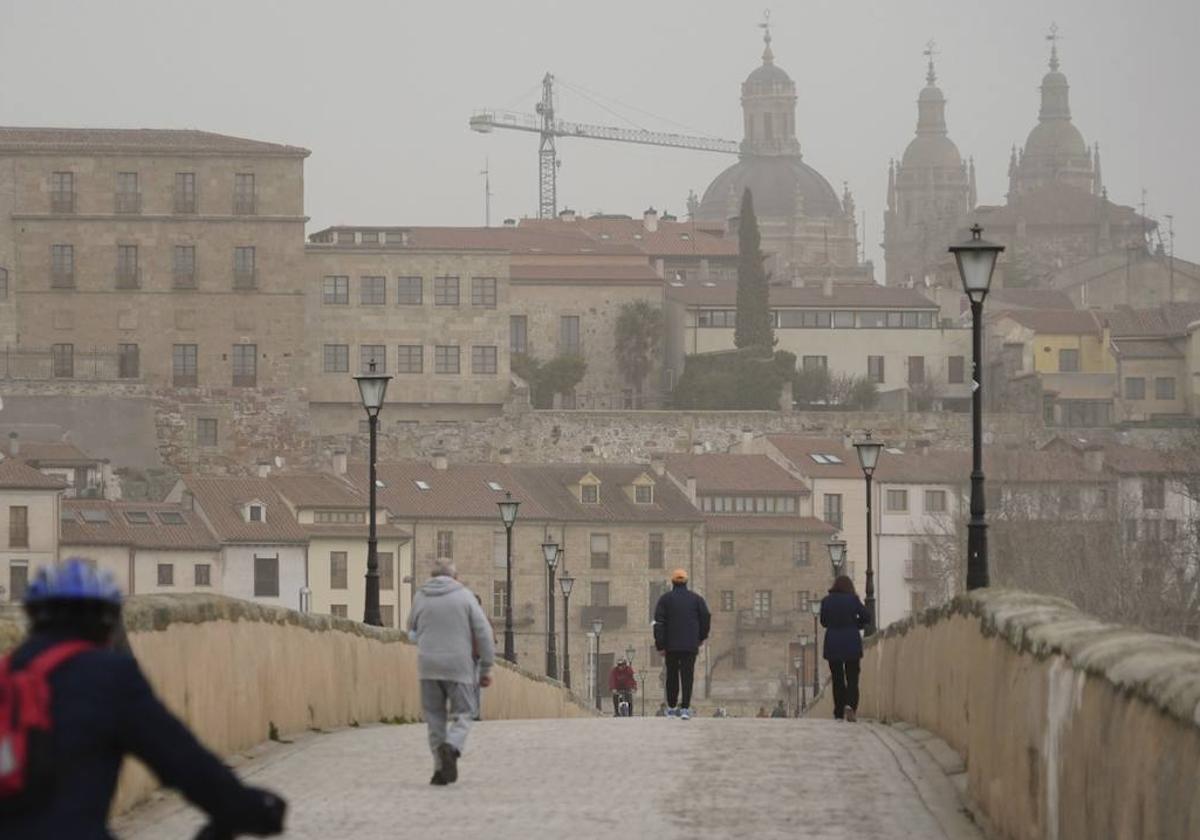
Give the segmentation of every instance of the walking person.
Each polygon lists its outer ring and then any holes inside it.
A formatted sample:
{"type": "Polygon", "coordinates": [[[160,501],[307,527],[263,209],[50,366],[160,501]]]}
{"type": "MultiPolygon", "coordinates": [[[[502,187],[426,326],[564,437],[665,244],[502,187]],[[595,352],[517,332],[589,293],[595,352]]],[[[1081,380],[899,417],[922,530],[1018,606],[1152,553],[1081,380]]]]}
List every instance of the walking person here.
{"type": "Polygon", "coordinates": [[[621,658],[610,672],[609,677],[609,688],[612,695],[613,713],[615,717],[621,715],[620,703],[623,699],[628,703],[627,712],[631,717],[633,705],[633,694],[637,689],[637,681],[635,671],[625,658],[621,658]]]}
{"type": "Polygon", "coordinates": [[[686,720],[693,715],[690,707],[693,688],[695,661],[700,647],[709,636],[711,615],[704,598],[688,589],[688,574],[683,568],[673,570],[671,578],[672,588],[661,596],[656,605],[653,629],[656,649],[666,655],[666,686],[667,718],[675,717],[686,720]]]}
{"type": "Polygon", "coordinates": [[[419,588],[414,599],[409,625],[409,634],[417,644],[422,705],[435,767],[430,783],[434,785],[452,785],[458,778],[457,762],[463,752],[470,725],[477,712],[475,687],[491,685],[490,671],[494,664],[495,650],[490,625],[480,605],[470,591],[455,579],[456,570],[452,561],[441,557],[433,563],[430,579],[419,588]]]}
{"type": "Polygon", "coordinates": [[[827,629],[824,641],[823,656],[828,661],[831,675],[835,719],[855,722],[859,700],[859,686],[860,666],[863,653],[861,630],[869,625],[871,616],[857,596],[852,580],[844,575],[836,578],[833,585],[821,603],[820,624],[827,629]]]}

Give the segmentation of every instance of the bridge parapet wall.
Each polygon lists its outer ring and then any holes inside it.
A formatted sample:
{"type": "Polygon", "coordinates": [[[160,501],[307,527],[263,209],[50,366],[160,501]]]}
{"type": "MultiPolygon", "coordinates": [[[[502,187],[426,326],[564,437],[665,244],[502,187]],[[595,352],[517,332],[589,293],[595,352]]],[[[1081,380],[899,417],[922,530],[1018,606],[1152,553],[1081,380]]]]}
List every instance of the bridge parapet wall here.
{"type": "MultiPolygon", "coordinates": [[[[1010,591],[986,590],[963,595],[940,607],[889,627],[869,643],[863,663],[860,714],[888,721],[906,720],[941,737],[959,752],[967,764],[968,794],[1001,838],[1019,840],[1161,839],[1200,838],[1200,644],[1186,639],[1156,635],[1091,619],[1062,599],[1010,591]]],[[[814,711],[817,716],[831,715],[831,699],[827,690],[814,711]]]]}

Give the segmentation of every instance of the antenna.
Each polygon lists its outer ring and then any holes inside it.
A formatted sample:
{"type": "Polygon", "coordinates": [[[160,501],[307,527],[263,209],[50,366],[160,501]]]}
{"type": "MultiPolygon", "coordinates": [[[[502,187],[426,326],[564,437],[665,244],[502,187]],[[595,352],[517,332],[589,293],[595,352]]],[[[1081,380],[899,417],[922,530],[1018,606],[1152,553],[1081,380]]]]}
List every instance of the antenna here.
{"type": "Polygon", "coordinates": [[[1169,279],[1169,302],[1173,302],[1175,297],[1174,274],[1174,245],[1175,241],[1174,222],[1174,214],[1163,214],[1168,223],[1168,257],[1169,279]]]}
{"type": "Polygon", "coordinates": [[[484,177],[485,211],[485,226],[490,228],[490,202],[492,195],[490,187],[490,171],[489,160],[485,156],[485,163],[484,168],[478,173],[484,177]]]}
{"type": "Polygon", "coordinates": [[[1147,238],[1149,234],[1146,227],[1147,217],[1146,219],[1147,207],[1147,189],[1142,186],[1141,193],[1141,200],[1139,204],[1139,209],[1141,218],[1143,246],[1148,246],[1147,238]]]}

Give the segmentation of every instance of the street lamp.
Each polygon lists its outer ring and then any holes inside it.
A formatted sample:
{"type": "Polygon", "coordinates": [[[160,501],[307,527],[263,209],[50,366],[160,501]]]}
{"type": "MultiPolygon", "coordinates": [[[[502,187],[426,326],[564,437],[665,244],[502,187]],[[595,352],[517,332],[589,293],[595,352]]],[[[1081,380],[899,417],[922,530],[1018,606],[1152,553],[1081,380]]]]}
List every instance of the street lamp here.
{"type": "Polygon", "coordinates": [[[378,416],[383,405],[390,376],[376,372],[376,363],[373,358],[369,363],[368,372],[354,377],[359,389],[362,404],[368,415],[369,427],[369,521],[367,563],[365,582],[364,625],[382,626],[380,606],[380,588],[376,523],[377,503],[376,494],[377,488],[376,467],[378,416]]]}
{"type": "Polygon", "coordinates": [[[981,239],[982,228],[977,224],[971,228],[971,239],[948,249],[954,254],[964,290],[969,299],[972,313],[973,365],[972,398],[973,430],[973,454],[971,480],[970,516],[968,533],[967,590],[986,587],[989,583],[985,513],[984,478],[982,463],[982,313],[984,300],[988,292],[998,257],[1005,247],[981,239]]]}
{"type": "MultiPolygon", "coordinates": [[[[563,683],[569,689],[571,685],[571,679],[569,649],[569,599],[575,579],[564,571],[558,581],[563,597],[564,639],[563,672],[563,683]]],[[[560,546],[559,553],[564,550],[560,546]]]]}
{"type": "Polygon", "coordinates": [[[797,679],[799,685],[800,701],[799,709],[802,711],[807,708],[806,684],[805,680],[806,672],[806,666],[807,650],[809,643],[809,638],[807,634],[800,634],[800,668],[798,672],[797,679]]]}
{"type": "Polygon", "coordinates": [[[547,537],[547,541],[542,544],[542,549],[548,572],[547,605],[548,609],[547,626],[546,675],[553,679],[557,679],[556,635],[555,631],[554,584],[555,570],[560,556],[561,548],[547,537]]]}
{"type": "Polygon", "coordinates": [[[599,618],[595,618],[592,623],[592,628],[595,642],[594,659],[595,701],[598,712],[602,709],[601,702],[600,663],[599,659],[600,653],[600,639],[603,626],[603,621],[599,618]]]}
{"type": "Polygon", "coordinates": [[[513,561],[512,538],[512,531],[516,520],[520,502],[512,499],[511,492],[505,492],[505,500],[497,502],[506,532],[506,573],[504,658],[511,663],[516,661],[514,646],[512,614],[512,565],[513,561]]]}
{"type": "Polygon", "coordinates": [[[813,636],[814,658],[813,691],[813,698],[815,700],[820,690],[819,673],[819,662],[820,660],[818,652],[819,633],[818,624],[821,606],[820,601],[812,600],[809,605],[813,615],[813,636]]]}
{"type": "Polygon", "coordinates": [[[834,578],[840,576],[844,573],[846,553],[846,544],[845,540],[835,539],[827,543],[827,547],[831,564],[832,574],[834,578]]]}
{"type": "MultiPolygon", "coordinates": [[[[633,664],[636,651],[635,647],[631,644],[625,648],[626,659],[631,668],[633,664]]],[[[632,718],[634,712],[632,701],[633,699],[631,695],[629,713],[632,718]]],[[[643,717],[644,715],[644,694],[643,696],[643,717]]],[[[635,677],[635,689],[636,687],[636,675],[635,677]]]]}
{"type": "Polygon", "coordinates": [[[873,634],[877,623],[876,614],[873,557],[872,483],[873,473],[877,465],[884,444],[873,440],[868,430],[863,440],[854,443],[860,465],[866,480],[866,576],[865,605],[871,620],[864,634],[868,636],[873,634]]]}

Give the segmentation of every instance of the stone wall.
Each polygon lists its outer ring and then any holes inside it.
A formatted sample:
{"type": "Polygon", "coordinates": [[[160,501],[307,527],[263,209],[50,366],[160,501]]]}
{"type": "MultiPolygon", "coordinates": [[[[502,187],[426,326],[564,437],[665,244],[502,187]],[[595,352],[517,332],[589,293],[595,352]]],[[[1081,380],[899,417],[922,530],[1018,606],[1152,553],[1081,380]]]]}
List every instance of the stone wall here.
{"type": "MultiPolygon", "coordinates": [[[[861,715],[888,721],[903,720],[940,736],[966,760],[968,794],[994,828],[994,836],[1015,839],[1089,840],[1093,838],[1179,840],[1200,836],[1200,801],[1195,783],[1200,773],[1200,644],[1183,638],[1158,636],[1095,621],[1061,599],[1015,592],[981,591],[959,597],[944,606],[887,628],[868,646],[863,665],[861,715]]],[[[827,690],[810,714],[828,718],[831,701],[827,690]]]]}

